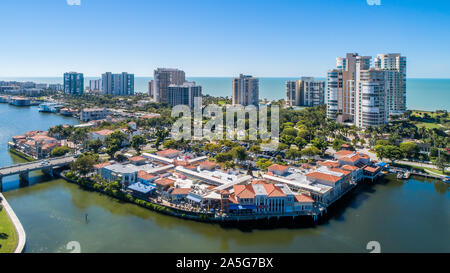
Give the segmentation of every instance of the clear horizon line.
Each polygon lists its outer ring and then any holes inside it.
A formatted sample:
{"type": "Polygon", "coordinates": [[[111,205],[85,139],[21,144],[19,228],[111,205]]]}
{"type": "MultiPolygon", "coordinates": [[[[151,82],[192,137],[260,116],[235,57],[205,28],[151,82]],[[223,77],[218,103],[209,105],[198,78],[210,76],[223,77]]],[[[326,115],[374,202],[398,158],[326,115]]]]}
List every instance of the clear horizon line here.
{"type": "MultiPolygon", "coordinates": [[[[307,77],[322,78],[326,78],[326,76],[313,76],[309,75],[305,76],[306,75],[296,76],[259,76],[251,75],[257,78],[296,78],[307,77]]],[[[57,76],[0,76],[0,79],[11,78],[63,78],[63,76],[59,75],[57,76]]],[[[186,78],[234,78],[239,76],[240,75],[237,75],[233,76],[186,76],[186,78]]],[[[450,77],[407,77],[407,79],[450,79],[450,77]]],[[[134,75],[136,76],[134,77],[141,78],[153,78],[153,76],[134,75]]],[[[84,75],[85,78],[101,78],[101,76],[84,75]]]]}

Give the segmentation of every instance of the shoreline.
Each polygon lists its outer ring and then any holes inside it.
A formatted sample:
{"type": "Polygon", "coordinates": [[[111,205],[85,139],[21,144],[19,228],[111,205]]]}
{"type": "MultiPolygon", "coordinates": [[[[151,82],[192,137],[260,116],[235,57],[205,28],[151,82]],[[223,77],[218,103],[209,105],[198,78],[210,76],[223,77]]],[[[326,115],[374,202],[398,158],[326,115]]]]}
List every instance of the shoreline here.
{"type": "Polygon", "coordinates": [[[0,191],[0,195],[1,203],[7,214],[13,224],[17,234],[18,239],[17,241],[17,245],[14,251],[14,253],[23,253],[25,248],[26,240],[26,234],[24,229],[20,221],[7,201],[3,194],[0,191]]]}
{"type": "MultiPolygon", "coordinates": [[[[120,201],[136,205],[152,211],[166,215],[175,217],[186,220],[190,220],[198,222],[216,224],[238,228],[249,227],[249,226],[242,226],[243,223],[250,225],[257,223],[260,225],[256,226],[252,226],[252,228],[256,228],[275,229],[279,227],[278,225],[294,227],[300,223],[303,226],[315,226],[322,223],[328,214],[326,212],[314,214],[306,214],[288,215],[284,214],[276,215],[242,215],[223,217],[216,217],[213,215],[205,213],[189,211],[146,200],[137,198],[133,196],[130,201],[125,192],[123,197],[105,192],[104,190],[86,186],[79,183],[79,182],[67,177],[61,172],[55,172],[55,175],[68,182],[77,185],[83,190],[95,192],[105,195],[120,201]],[[271,223],[275,220],[275,223],[271,223]]],[[[346,197],[359,187],[355,186],[329,207],[333,207],[344,197],[346,197]]]]}

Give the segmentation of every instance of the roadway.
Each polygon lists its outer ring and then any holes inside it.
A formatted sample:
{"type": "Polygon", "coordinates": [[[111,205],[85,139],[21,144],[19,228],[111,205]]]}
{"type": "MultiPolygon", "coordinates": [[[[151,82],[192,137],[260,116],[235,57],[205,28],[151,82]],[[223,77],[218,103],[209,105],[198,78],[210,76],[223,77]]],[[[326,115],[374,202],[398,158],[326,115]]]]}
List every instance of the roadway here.
{"type": "Polygon", "coordinates": [[[44,169],[64,166],[71,163],[76,159],[72,156],[68,156],[66,157],[62,157],[58,158],[48,159],[26,163],[19,164],[11,166],[5,167],[0,168],[0,177],[18,174],[44,169]],[[47,160],[48,164],[41,164],[47,160]]]}

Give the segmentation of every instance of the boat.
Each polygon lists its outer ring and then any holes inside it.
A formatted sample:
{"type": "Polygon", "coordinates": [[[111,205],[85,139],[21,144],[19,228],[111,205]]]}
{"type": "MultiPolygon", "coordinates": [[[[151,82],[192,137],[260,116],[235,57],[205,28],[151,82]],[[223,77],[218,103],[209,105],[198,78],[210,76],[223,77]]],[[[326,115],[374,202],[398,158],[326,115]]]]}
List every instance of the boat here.
{"type": "Polygon", "coordinates": [[[63,106],[57,103],[53,103],[47,102],[48,103],[43,103],[39,105],[39,112],[43,112],[54,113],[58,112],[60,108],[64,107],[63,106]]]}
{"type": "Polygon", "coordinates": [[[397,179],[403,179],[404,175],[402,172],[398,172],[397,175],[397,179]]]}
{"type": "Polygon", "coordinates": [[[403,178],[405,179],[409,179],[409,178],[411,174],[412,173],[408,171],[404,173],[403,178]]]}

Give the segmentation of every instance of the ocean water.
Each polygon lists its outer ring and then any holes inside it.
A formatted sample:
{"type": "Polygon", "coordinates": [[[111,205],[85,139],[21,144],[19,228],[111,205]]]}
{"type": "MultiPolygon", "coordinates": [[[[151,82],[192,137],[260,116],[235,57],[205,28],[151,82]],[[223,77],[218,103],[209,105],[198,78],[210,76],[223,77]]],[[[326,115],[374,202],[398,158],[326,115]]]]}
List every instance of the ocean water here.
{"type": "MultiPolygon", "coordinates": [[[[434,110],[450,110],[450,103],[448,97],[450,94],[450,79],[427,79],[411,78],[407,80],[407,105],[408,109],[425,110],[433,111],[434,110]]],[[[191,77],[186,80],[194,81],[203,87],[203,93],[215,96],[231,97],[232,89],[232,77],[191,77]]],[[[260,78],[260,99],[276,100],[281,99],[285,99],[285,82],[289,80],[295,80],[298,78],[271,78],[267,77],[265,78],[260,78]]],[[[0,77],[0,80],[14,81],[33,81],[39,83],[62,83],[62,77],[20,78],[4,78],[0,77]]],[[[148,91],[148,83],[153,77],[135,77],[135,92],[144,93],[148,91]]],[[[85,80],[85,85],[89,85],[89,80],[97,78],[88,76],[85,80]]],[[[316,79],[324,80],[326,79],[318,77],[316,79]]]]}

